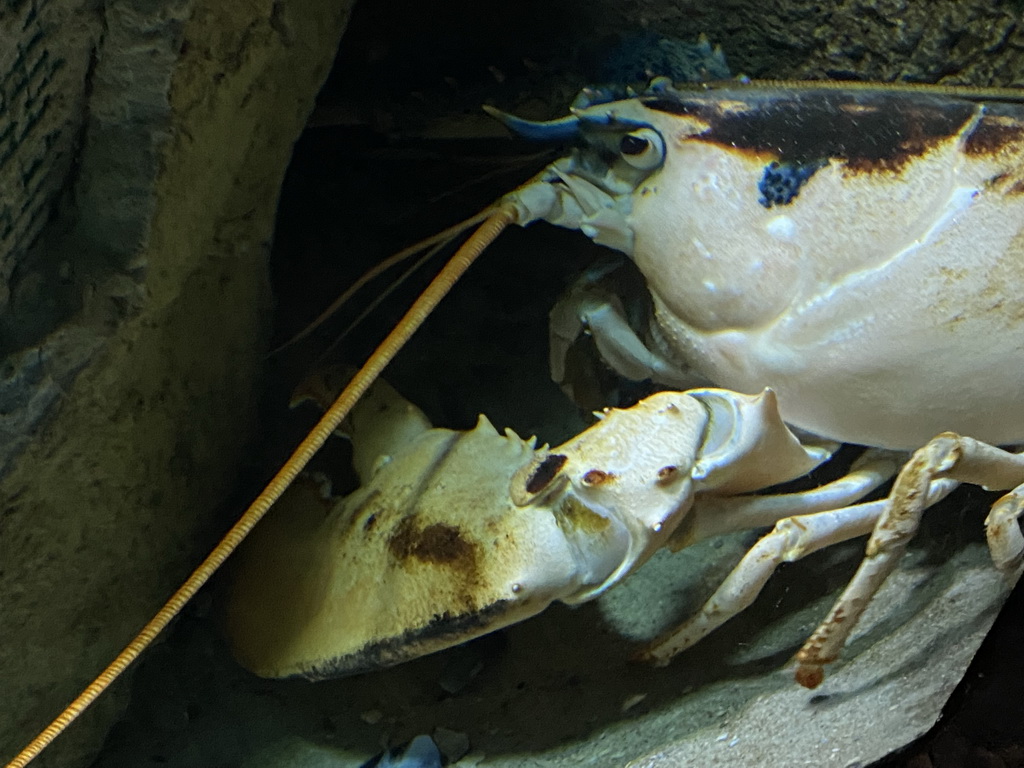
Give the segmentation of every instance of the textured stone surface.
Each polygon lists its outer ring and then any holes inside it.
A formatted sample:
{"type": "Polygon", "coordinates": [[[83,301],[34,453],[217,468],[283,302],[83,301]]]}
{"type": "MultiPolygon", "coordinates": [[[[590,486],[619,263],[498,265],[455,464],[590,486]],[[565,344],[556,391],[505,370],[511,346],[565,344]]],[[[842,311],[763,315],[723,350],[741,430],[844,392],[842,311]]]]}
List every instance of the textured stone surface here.
{"type": "MultiPolygon", "coordinates": [[[[74,193],[61,201],[62,216],[23,262],[40,276],[11,282],[24,299],[25,315],[12,313],[14,354],[3,369],[9,394],[14,407],[9,431],[13,439],[40,419],[47,399],[54,410],[10,464],[0,486],[0,680],[0,758],[8,758],[51,719],[124,645],[192,567],[209,542],[210,514],[229,489],[253,425],[253,407],[267,312],[266,261],[277,194],[291,150],[334,54],[348,11],[347,3],[185,2],[126,0],[106,4],[102,38],[92,39],[91,111],[74,193]],[[68,300],[48,315],[30,311],[49,296],[47,280],[54,275],[67,286],[68,300]]],[[[75,766],[94,752],[127,693],[123,686],[104,698],[39,761],[41,765],[75,766]]],[[[80,110],[86,70],[81,68],[77,89],[66,83],[51,104],[80,110]]],[[[65,5],[59,20],[70,25],[76,17],[65,5]]]]}
{"type": "Polygon", "coordinates": [[[816,2],[812,0],[772,0],[765,2],[734,0],[721,4],[686,2],[670,7],[647,0],[641,0],[653,25],[668,16],[676,24],[703,31],[727,50],[734,70],[758,77],[843,78],[926,81],[983,85],[1024,85],[1024,33],[1019,24],[1020,5],[1002,0],[935,0],[844,0],[840,2],[816,2]]]}
{"type": "Polygon", "coordinates": [[[31,0],[6,4],[0,15],[0,259],[0,431],[0,476],[12,458],[28,444],[32,431],[61,395],[61,390],[86,361],[97,344],[91,333],[74,333],[74,342],[62,350],[52,346],[24,349],[27,344],[54,329],[56,320],[70,314],[66,300],[72,260],[67,255],[47,253],[44,234],[62,199],[85,120],[85,84],[102,31],[102,19],[93,5],[57,0],[31,0]]]}
{"type": "Polygon", "coordinates": [[[101,32],[101,19],[92,7],[56,0],[25,0],[6,4],[0,15],[0,190],[0,311],[0,318],[7,317],[12,299],[12,276],[48,222],[75,154],[75,145],[83,122],[85,101],[84,85],[92,54],[101,32]]]}
{"type": "Polygon", "coordinates": [[[501,129],[479,113],[479,103],[486,101],[532,118],[561,115],[580,87],[599,77],[602,52],[621,34],[647,30],[688,41],[705,33],[712,43],[721,45],[733,73],[762,78],[830,78],[919,81],[979,85],[1024,85],[1024,27],[1019,22],[1021,4],[1012,0],[839,0],[831,3],[812,0],[672,0],[597,0],[589,2],[526,0],[504,15],[479,4],[452,1],[441,14],[419,3],[397,0],[364,4],[354,19],[370,30],[341,54],[347,67],[332,79],[341,103],[333,117],[344,122],[360,122],[401,135],[503,135],[501,129]]]}

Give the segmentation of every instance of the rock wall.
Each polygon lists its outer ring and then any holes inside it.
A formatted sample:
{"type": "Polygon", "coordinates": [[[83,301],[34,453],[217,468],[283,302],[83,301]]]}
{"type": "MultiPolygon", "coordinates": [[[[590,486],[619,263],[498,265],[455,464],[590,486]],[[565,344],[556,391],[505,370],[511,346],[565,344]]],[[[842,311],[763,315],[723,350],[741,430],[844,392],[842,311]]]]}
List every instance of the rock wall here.
{"type": "Polygon", "coordinates": [[[0,357],[5,361],[0,373],[0,476],[11,459],[29,443],[34,426],[54,404],[73,372],[83,365],[95,343],[82,338],[73,353],[57,362],[51,349],[26,349],[55,326],[54,317],[68,314],[60,300],[72,270],[70,258],[51,257],[41,241],[60,204],[86,119],[86,83],[102,33],[102,18],[92,6],[57,0],[31,0],[6,4],[0,15],[0,357]]]}
{"type": "MultiPolygon", "coordinates": [[[[0,164],[6,194],[0,224],[21,209],[41,211],[5,233],[0,325],[6,358],[1,387],[6,470],[0,485],[0,758],[8,759],[46,724],[127,642],[195,564],[210,540],[211,513],[228,492],[254,426],[254,407],[269,310],[266,263],[278,191],[292,148],[335,53],[350,8],[347,2],[248,0],[113,0],[97,11],[96,4],[37,0],[0,11],[0,32],[17,41],[9,72],[29,72],[21,114],[5,109],[0,142],[13,130],[19,153],[0,164]],[[46,81],[34,61],[65,60],[46,81]]],[[[85,763],[124,703],[124,685],[103,699],[40,759],[40,764],[68,767],[85,763]]],[[[19,92],[1,91],[6,105],[19,92]]]]}
{"type": "Polygon", "coordinates": [[[1020,23],[1021,4],[1015,0],[791,0],[603,0],[527,0],[501,10],[469,0],[452,0],[440,10],[414,0],[376,0],[362,4],[355,13],[349,43],[341,53],[345,65],[329,80],[342,122],[361,122],[402,135],[436,135],[443,120],[445,136],[503,135],[478,109],[483,100],[530,118],[561,116],[578,90],[599,76],[599,64],[621,35],[647,31],[692,42],[702,34],[723,49],[732,73],[758,78],[901,80],[976,85],[1024,85],[1024,27],[1020,23]]]}
{"type": "MultiPolygon", "coordinates": [[[[1013,0],[794,0],[725,0],[721,2],[634,0],[631,15],[654,28],[674,30],[673,34],[702,32],[725,48],[734,72],[756,77],[771,77],[902,80],[980,85],[1024,85],[1024,32],[1019,23],[1021,5],[1013,0]]],[[[602,0],[602,6],[624,5],[602,0]]]]}

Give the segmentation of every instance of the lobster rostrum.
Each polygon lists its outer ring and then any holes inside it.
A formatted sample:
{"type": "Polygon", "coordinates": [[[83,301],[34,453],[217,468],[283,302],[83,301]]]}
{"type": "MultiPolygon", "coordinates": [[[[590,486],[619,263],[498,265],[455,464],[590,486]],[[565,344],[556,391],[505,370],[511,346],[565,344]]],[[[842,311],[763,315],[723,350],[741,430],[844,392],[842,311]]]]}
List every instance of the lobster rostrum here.
{"type": "Polygon", "coordinates": [[[359,496],[308,522],[313,532],[279,564],[303,610],[321,622],[261,641],[260,586],[244,587],[233,611],[236,647],[249,667],[270,675],[343,673],[397,662],[463,641],[541,611],[551,600],[586,601],[623,579],[660,546],[681,547],[714,533],[775,524],[695,616],[650,644],[639,656],[663,664],[747,606],[780,563],[870,532],[864,561],[838,602],[797,655],[797,681],[814,688],[913,536],[924,511],[961,481],[1010,492],[995,503],[985,524],[993,561],[1013,581],[1020,573],[1024,545],[1017,519],[1024,509],[1024,457],[995,447],[1024,441],[1024,386],[1018,368],[1024,342],[1024,108],[1016,91],[831,83],[738,83],[680,88],[658,79],[640,95],[586,91],[565,119],[536,123],[489,110],[522,137],[573,143],[574,149],[468,223],[482,222],[225,539],[117,660],[10,765],[23,767],[123,671],[248,534],[469,264],[505,226],[542,220],[576,230],[631,257],[645,277],[655,310],[641,328],[629,323],[620,299],[600,286],[581,285],[552,314],[552,370],[561,379],[566,348],[586,329],[609,364],[623,375],[689,391],[658,394],[631,409],[607,411],[595,426],[560,447],[540,448],[481,424],[463,439],[439,434],[416,418],[402,440],[377,442],[359,496]],[[837,483],[801,494],[745,495],[802,474],[829,457],[841,441],[873,448],[837,483]],[[437,493],[420,506],[385,500],[427,476],[436,487],[481,490],[468,507],[437,493]],[[376,620],[380,605],[340,606],[371,582],[390,589],[391,620],[376,620]],[[438,446],[486,438],[491,447],[472,450],[450,466],[438,462],[438,446]],[[913,450],[885,500],[856,503],[897,472],[893,452],[913,450]],[[315,562],[318,579],[306,580],[295,564],[315,562]],[[444,595],[437,586],[458,578],[461,588],[444,595]],[[485,486],[473,479],[490,470],[500,479],[485,486]],[[406,465],[416,482],[395,476],[406,465]],[[552,565],[560,550],[572,562],[552,565]]]}

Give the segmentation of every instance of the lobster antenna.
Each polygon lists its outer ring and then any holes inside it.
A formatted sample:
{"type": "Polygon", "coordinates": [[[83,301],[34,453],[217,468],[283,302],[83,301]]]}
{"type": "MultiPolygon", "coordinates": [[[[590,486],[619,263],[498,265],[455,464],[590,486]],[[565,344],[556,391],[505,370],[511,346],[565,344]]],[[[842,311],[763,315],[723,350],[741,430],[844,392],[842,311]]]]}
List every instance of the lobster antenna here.
{"type": "MultiPolygon", "coordinates": [[[[429,247],[436,246],[435,250],[431,251],[431,255],[467,229],[485,220],[496,210],[492,205],[471,217],[414,244],[383,260],[365,272],[310,323],[289,339],[269,352],[267,356],[271,357],[307,337],[334,314],[359,290],[372,280],[393,266],[402,262],[429,247]]],[[[407,277],[408,273],[398,280],[398,284],[407,277]]]]}
{"type": "Polygon", "coordinates": [[[289,486],[369,387],[483,250],[509,225],[517,221],[516,209],[509,204],[485,210],[486,220],[456,252],[377,348],[282,467],[213,550],[120,654],[47,727],[7,764],[6,768],[24,768],[36,757],[96,700],[152,642],[218,569],[289,486]]]}

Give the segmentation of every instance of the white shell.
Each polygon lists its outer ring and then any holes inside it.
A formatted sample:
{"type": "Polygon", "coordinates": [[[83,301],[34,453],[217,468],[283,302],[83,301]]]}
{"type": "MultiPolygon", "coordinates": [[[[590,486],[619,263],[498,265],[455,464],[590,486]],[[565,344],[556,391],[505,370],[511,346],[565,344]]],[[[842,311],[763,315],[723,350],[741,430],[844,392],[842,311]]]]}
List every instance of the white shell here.
{"type": "Polygon", "coordinates": [[[1024,440],[1024,110],[1017,105],[985,105],[942,96],[888,90],[798,92],[749,89],[678,95],[676,99],[636,99],[590,108],[653,126],[666,138],[665,165],[639,184],[629,204],[618,205],[634,238],[632,254],[655,300],[656,318],[676,357],[718,385],[753,395],[769,386],[777,392],[785,421],[830,439],[898,449],[914,448],[946,429],[999,445],[1024,440]],[[801,150],[821,164],[790,202],[765,206],[757,187],[769,164],[801,150]],[[788,124],[777,116],[793,105],[788,124]]]}

